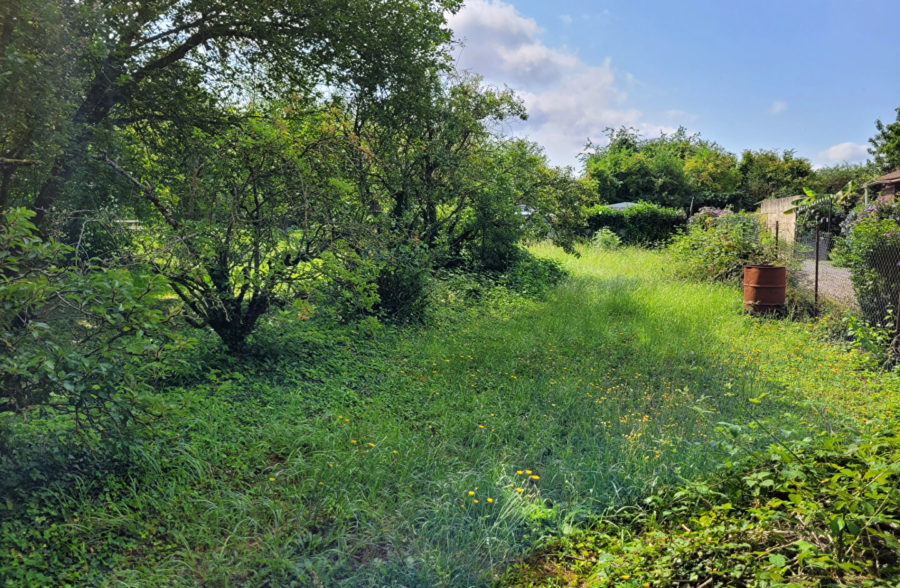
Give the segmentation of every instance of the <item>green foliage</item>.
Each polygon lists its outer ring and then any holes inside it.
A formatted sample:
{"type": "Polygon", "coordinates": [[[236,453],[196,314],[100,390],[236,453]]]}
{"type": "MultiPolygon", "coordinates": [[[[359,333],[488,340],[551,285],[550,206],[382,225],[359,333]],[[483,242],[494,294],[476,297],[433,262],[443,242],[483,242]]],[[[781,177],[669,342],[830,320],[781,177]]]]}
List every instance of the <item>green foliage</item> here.
{"type": "Polygon", "coordinates": [[[647,202],[640,202],[625,209],[616,209],[600,205],[589,208],[585,212],[588,229],[592,234],[603,228],[608,228],[614,232],[627,244],[655,245],[665,242],[685,225],[685,214],[681,209],[668,208],[647,202]]]}
{"type": "MultiPolygon", "coordinates": [[[[572,275],[538,299],[516,295],[480,274],[457,275],[425,325],[403,329],[371,319],[337,325],[315,312],[305,321],[294,308],[265,316],[243,355],[229,355],[208,336],[209,344],[184,354],[185,367],[158,384],[159,394],[177,399],[183,409],[155,422],[152,436],[134,448],[128,463],[102,468],[88,462],[68,484],[45,484],[0,500],[0,582],[12,584],[263,585],[480,585],[551,535],[558,536],[611,510],[634,505],[661,488],[706,479],[728,456],[714,443],[718,421],[748,422],[763,407],[776,428],[838,426],[851,414],[865,419],[884,412],[897,397],[896,376],[855,369],[858,353],[820,341],[811,327],[789,321],[748,319],[739,312],[740,298],[733,286],[672,281],[665,253],[631,248],[610,253],[586,248],[579,259],[545,245],[532,251],[561,263],[572,275]],[[815,399],[829,409],[821,413],[808,404],[815,399]],[[748,402],[768,391],[766,403],[748,402]]],[[[516,282],[528,284],[551,263],[523,267],[516,282]]],[[[753,447],[765,447],[768,437],[758,431],[753,447]]]]}
{"type": "Polygon", "coordinates": [[[889,172],[894,170],[900,168],[900,108],[896,108],[897,118],[894,122],[885,124],[880,120],[876,120],[876,126],[877,134],[868,140],[872,147],[868,151],[874,156],[874,162],[882,172],[889,172]]]}
{"type": "Polygon", "coordinates": [[[741,189],[751,201],[757,203],[764,199],[800,195],[804,186],[808,185],[809,179],[814,173],[808,160],[796,157],[791,149],[780,152],[769,150],[754,151],[746,150],[742,155],[738,168],[742,176],[741,189]]]}
{"type": "Polygon", "coordinates": [[[773,236],[768,233],[754,215],[724,211],[705,210],[692,217],[688,230],[684,233],[676,236],[669,247],[669,251],[675,261],[677,274],[691,279],[706,280],[738,281],[742,278],[744,265],[793,264],[791,249],[783,244],[777,247],[773,236]]]}
{"type": "Polygon", "coordinates": [[[4,351],[0,358],[0,417],[0,450],[12,441],[9,436],[16,425],[16,415],[27,415],[34,419],[53,412],[65,415],[77,432],[104,437],[120,436],[147,417],[154,405],[154,385],[172,369],[167,355],[189,343],[170,331],[174,315],[157,299],[165,290],[165,283],[139,269],[112,269],[92,266],[64,267],[69,249],[54,241],[41,239],[29,219],[34,214],[21,208],[9,210],[3,217],[0,235],[0,276],[0,339],[4,351]]]}
{"type": "Polygon", "coordinates": [[[879,169],[871,160],[857,164],[843,163],[814,170],[806,186],[818,193],[827,193],[831,194],[843,191],[846,186],[851,183],[859,188],[880,175],[879,169]]]}
{"type": "Polygon", "coordinates": [[[883,324],[888,314],[896,309],[900,282],[900,205],[880,198],[873,203],[860,207],[849,215],[845,222],[844,237],[841,244],[841,258],[851,270],[851,280],[864,318],[872,324],[883,324]]]}
{"type": "Polygon", "coordinates": [[[356,226],[354,221],[363,213],[349,183],[340,177],[345,145],[340,133],[342,122],[339,113],[292,114],[299,105],[288,105],[265,112],[250,112],[243,126],[213,136],[198,128],[162,129],[156,132],[137,132],[133,152],[147,154],[135,164],[145,167],[144,179],[139,181],[113,161],[106,160],[141,190],[141,196],[156,213],[138,228],[139,257],[146,258],[186,305],[188,317],[195,326],[212,328],[230,350],[239,352],[261,318],[271,307],[287,304],[323,276],[323,255],[334,268],[336,257],[346,253],[349,263],[358,263],[358,257],[347,242],[361,243],[371,231],[356,226]]]}
{"type": "Polygon", "coordinates": [[[431,281],[431,266],[428,251],[418,237],[406,240],[397,240],[393,247],[379,257],[380,269],[376,279],[378,299],[376,308],[387,317],[400,322],[423,320],[428,306],[431,281]]]}
{"type": "Polygon", "coordinates": [[[603,227],[594,233],[593,237],[591,239],[591,245],[596,248],[603,250],[613,250],[618,249],[621,245],[621,238],[608,227],[603,227]]]}
{"type": "Polygon", "coordinates": [[[749,451],[753,456],[728,463],[714,480],[690,483],[675,491],[667,489],[647,498],[645,508],[601,519],[591,528],[557,540],[544,552],[510,572],[499,585],[552,584],[557,577],[599,585],[671,585],[685,583],[715,586],[750,585],[758,586],[895,585],[900,579],[900,535],[898,531],[900,496],[900,432],[895,423],[882,423],[881,427],[847,438],[822,433],[814,439],[780,441],[761,455],[741,443],[746,431],[762,426],[755,422],[748,428],[724,422],[720,431],[734,439],[722,445],[733,455],[749,451]]]}
{"type": "Polygon", "coordinates": [[[696,138],[687,136],[683,128],[671,136],[661,135],[658,139],[641,140],[633,129],[622,128],[608,130],[609,144],[601,148],[597,148],[586,158],[586,173],[596,184],[598,201],[612,203],[628,201],[646,200],[663,206],[684,207],[689,205],[688,186],[683,167],[684,152],[692,150],[696,138]]]}

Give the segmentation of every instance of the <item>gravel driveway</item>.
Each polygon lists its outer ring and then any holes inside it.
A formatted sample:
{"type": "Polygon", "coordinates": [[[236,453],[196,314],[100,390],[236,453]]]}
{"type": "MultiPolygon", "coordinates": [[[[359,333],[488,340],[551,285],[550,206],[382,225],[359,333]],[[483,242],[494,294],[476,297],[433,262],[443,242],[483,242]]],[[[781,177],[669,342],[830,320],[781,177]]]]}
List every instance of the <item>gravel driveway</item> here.
{"type": "MultiPolygon", "coordinates": [[[[850,278],[850,271],[845,268],[837,268],[827,261],[820,261],[819,268],[819,296],[823,299],[827,299],[855,308],[859,308],[850,278]]],[[[811,259],[803,261],[800,272],[800,283],[811,291],[814,289],[815,261],[811,259]]]]}

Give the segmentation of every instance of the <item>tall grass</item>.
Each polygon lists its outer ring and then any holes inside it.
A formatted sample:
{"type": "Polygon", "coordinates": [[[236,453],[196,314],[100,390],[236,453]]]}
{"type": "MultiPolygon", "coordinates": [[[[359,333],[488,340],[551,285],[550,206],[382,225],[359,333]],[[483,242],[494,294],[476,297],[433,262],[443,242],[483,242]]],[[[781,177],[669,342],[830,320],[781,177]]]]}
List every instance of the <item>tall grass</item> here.
{"type": "MultiPolygon", "coordinates": [[[[142,448],[136,469],[39,496],[16,510],[44,517],[32,535],[2,539],[2,577],[23,578],[25,568],[56,583],[76,581],[131,584],[469,585],[485,582],[506,563],[542,539],[609,509],[627,506],[656,487],[708,472],[725,456],[717,450],[715,428],[718,421],[771,422],[767,430],[859,423],[896,399],[896,381],[889,376],[856,378],[856,356],[818,340],[813,325],[747,318],[734,287],[673,281],[664,254],[631,249],[609,252],[587,250],[577,259],[545,245],[533,251],[563,261],[573,275],[542,301],[495,297],[465,310],[447,310],[429,329],[348,332],[328,341],[312,331],[282,340],[283,353],[265,360],[205,367],[191,383],[165,392],[188,408],[158,428],[156,440],[142,448]]],[[[5,535],[24,528],[22,519],[0,519],[5,535]]]]}

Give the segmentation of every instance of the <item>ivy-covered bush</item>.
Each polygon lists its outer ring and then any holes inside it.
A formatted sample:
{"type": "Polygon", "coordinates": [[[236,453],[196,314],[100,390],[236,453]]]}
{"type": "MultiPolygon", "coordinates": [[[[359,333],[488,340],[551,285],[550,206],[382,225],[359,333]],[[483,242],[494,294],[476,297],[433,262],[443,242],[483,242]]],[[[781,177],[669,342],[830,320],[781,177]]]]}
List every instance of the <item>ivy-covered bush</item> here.
{"type": "Polygon", "coordinates": [[[676,272],[683,277],[700,280],[740,281],[744,265],[769,264],[794,265],[793,251],[786,246],[776,247],[774,236],[768,233],[756,217],[746,213],[735,213],[725,210],[704,208],[691,218],[686,232],[676,236],[668,248],[676,262],[676,272]]]}
{"type": "Polygon", "coordinates": [[[675,208],[669,208],[646,202],[640,202],[635,205],[621,210],[602,205],[597,205],[586,210],[588,231],[591,236],[605,227],[617,234],[625,244],[655,245],[667,241],[680,229],[684,227],[686,217],[682,210],[675,208]]]}
{"type": "Polygon", "coordinates": [[[861,309],[866,320],[873,324],[883,322],[886,316],[896,308],[900,286],[900,222],[900,204],[880,198],[874,202],[859,208],[850,213],[843,225],[844,236],[840,247],[841,259],[850,269],[852,283],[861,309]]]}

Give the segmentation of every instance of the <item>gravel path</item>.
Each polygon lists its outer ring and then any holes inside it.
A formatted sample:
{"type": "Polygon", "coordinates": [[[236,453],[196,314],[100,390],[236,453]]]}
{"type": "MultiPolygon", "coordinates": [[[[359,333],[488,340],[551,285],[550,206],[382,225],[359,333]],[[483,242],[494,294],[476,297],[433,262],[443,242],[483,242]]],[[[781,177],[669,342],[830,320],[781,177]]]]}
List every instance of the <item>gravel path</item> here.
{"type": "MultiPolygon", "coordinates": [[[[850,273],[848,269],[834,267],[829,261],[820,261],[819,268],[819,298],[829,299],[858,309],[858,305],[850,279],[850,273]]],[[[811,259],[803,261],[800,273],[800,283],[811,291],[814,289],[815,261],[811,259]]]]}

